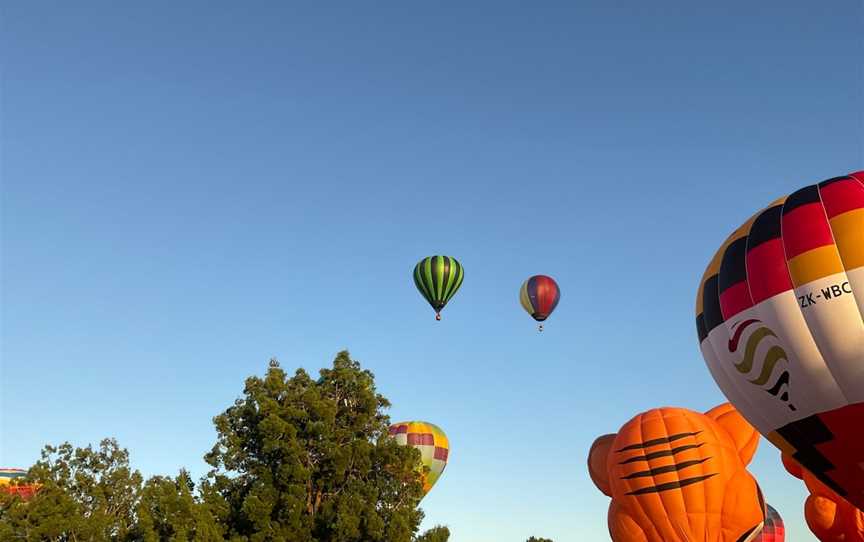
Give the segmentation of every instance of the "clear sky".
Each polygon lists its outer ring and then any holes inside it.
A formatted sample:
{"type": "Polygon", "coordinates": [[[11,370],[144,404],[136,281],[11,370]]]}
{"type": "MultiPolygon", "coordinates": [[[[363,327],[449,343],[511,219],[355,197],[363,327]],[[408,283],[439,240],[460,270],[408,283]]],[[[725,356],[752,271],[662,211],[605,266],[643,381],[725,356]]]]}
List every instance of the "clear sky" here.
{"type": "MultiPolygon", "coordinates": [[[[801,186],[864,167],[862,77],[864,5],[859,1],[595,2],[307,2],[3,2],[0,23],[2,70],[2,356],[0,465],[28,467],[46,442],[84,445],[112,435],[131,450],[134,465],[148,475],[186,468],[204,475],[203,455],[216,440],[211,420],[241,393],[245,376],[264,373],[269,357],[315,373],[345,347],[374,374],[395,419],[425,419],[441,425],[452,441],[451,460],[444,475],[423,503],[428,525],[448,523],[455,542],[519,542],[533,534],[571,542],[606,540],[606,499],[586,476],[586,455],[591,442],[644,409],[667,404],[705,410],[723,401],[700,356],[694,324],[694,295],[705,264],[726,235],[760,206],[801,186]],[[466,268],[464,285],[437,322],[410,280],[417,259],[440,252],[457,257],[466,268]],[[518,287],[536,272],[555,276],[563,290],[560,305],[541,335],[518,304],[518,287]]],[[[776,450],[764,441],[752,469],[796,542],[812,539],[802,519],[803,488],[782,470],[776,450]]]]}

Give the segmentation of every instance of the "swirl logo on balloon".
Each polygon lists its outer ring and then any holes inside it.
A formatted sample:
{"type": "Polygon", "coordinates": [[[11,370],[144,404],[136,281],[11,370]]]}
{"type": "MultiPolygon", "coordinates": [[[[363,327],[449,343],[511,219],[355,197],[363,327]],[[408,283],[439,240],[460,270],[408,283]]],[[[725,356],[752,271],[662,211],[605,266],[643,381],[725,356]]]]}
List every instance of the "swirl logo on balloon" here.
{"type": "MultiPolygon", "coordinates": [[[[781,346],[773,343],[760,357],[759,375],[747,381],[761,388],[770,382],[776,368],[779,375],[771,386],[764,390],[771,395],[785,402],[789,402],[789,395],[788,391],[790,378],[789,373],[785,366],[788,362],[787,354],[781,346]],[[778,366],[781,361],[784,365],[778,366]]],[[[762,342],[770,337],[777,337],[775,333],[758,319],[747,319],[731,326],[734,333],[727,343],[729,352],[735,354],[738,350],[743,333],[749,328],[750,332],[744,348],[744,355],[740,362],[734,365],[737,371],[743,375],[750,374],[753,369],[759,347],[762,342]],[[757,327],[750,327],[755,324],[761,324],[757,327]]],[[[794,404],[788,403],[788,407],[792,410],[796,410],[794,404]]]]}

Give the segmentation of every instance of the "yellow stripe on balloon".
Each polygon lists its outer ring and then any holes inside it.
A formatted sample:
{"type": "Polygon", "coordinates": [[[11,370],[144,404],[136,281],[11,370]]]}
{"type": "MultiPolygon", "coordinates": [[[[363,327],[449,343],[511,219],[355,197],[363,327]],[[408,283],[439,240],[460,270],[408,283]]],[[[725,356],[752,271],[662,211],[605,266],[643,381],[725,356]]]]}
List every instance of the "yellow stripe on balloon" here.
{"type": "Polygon", "coordinates": [[[529,314],[533,314],[534,310],[530,300],[527,287],[528,285],[528,281],[525,281],[520,289],[520,302],[524,310],[526,310],[529,314]]]}
{"type": "Polygon", "coordinates": [[[849,211],[836,216],[830,220],[830,226],[845,269],[850,270],[864,266],[864,208],[849,211]]]}
{"type": "Polygon", "coordinates": [[[791,278],[796,288],[823,277],[843,272],[844,268],[839,254],[835,245],[826,245],[806,252],[788,261],[788,266],[791,278]]]}

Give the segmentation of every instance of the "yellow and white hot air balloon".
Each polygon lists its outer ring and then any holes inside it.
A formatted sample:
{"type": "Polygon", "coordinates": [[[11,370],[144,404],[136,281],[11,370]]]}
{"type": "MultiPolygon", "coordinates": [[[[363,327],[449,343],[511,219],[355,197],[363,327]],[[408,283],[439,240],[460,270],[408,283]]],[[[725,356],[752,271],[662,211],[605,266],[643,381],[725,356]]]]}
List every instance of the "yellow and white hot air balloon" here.
{"type": "Polygon", "coordinates": [[[389,434],[397,443],[414,447],[420,451],[422,467],[421,476],[423,483],[424,494],[428,492],[437,481],[445,469],[449,455],[449,442],[443,431],[437,426],[428,422],[416,421],[397,422],[389,427],[389,434]]]}

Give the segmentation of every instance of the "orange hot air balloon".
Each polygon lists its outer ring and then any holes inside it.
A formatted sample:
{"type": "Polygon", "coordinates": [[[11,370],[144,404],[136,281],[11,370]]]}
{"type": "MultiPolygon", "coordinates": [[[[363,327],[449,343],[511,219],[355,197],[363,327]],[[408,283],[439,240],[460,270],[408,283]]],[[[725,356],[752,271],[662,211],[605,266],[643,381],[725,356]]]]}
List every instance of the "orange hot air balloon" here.
{"type": "Polygon", "coordinates": [[[600,436],[593,444],[588,459],[589,474],[597,487],[612,499],[608,514],[609,533],[614,542],[750,542],[759,535],[765,520],[765,503],[756,480],[746,469],[757,448],[759,435],[728,402],[702,414],[682,408],[665,407],[642,412],[622,426],[618,433],[600,436]]]}
{"type": "Polygon", "coordinates": [[[804,468],[787,454],[782,454],[782,461],[787,471],[794,476],[803,480],[810,493],[805,502],[804,510],[807,523],[814,535],[822,542],[864,542],[864,513],[838,495],[815,476],[804,468]]]}

